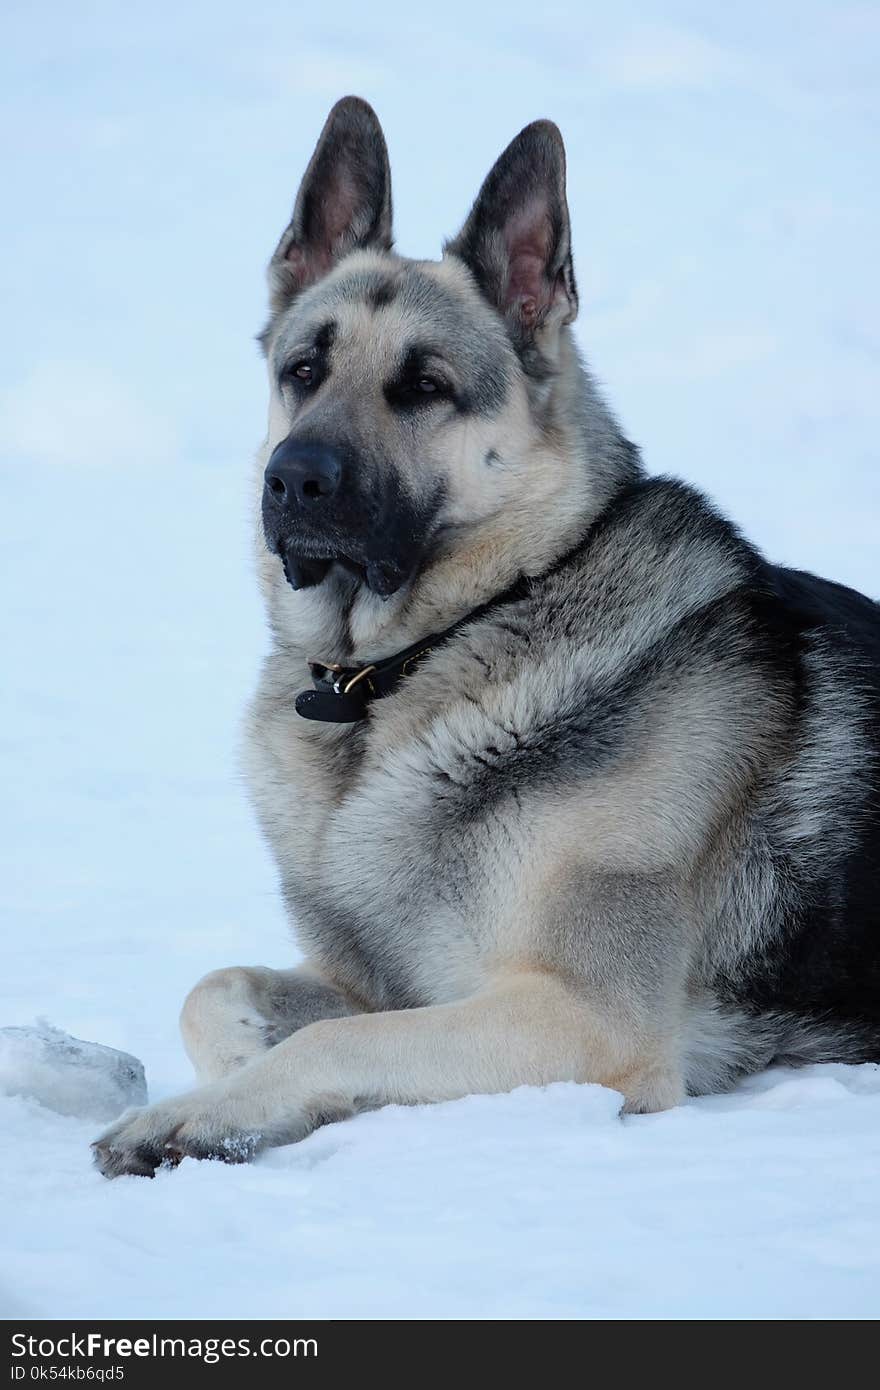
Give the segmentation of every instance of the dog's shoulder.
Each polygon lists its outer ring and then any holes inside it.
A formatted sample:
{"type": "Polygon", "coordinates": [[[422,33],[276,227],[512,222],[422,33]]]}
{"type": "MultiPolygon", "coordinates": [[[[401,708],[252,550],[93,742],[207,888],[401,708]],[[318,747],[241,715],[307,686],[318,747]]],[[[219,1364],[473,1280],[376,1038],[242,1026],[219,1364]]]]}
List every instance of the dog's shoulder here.
{"type": "Polygon", "coordinates": [[[740,727],[751,720],[743,705],[762,717],[764,670],[755,654],[751,597],[759,588],[761,563],[757,554],[699,493],[683,484],[658,478],[624,490],[573,550],[545,575],[536,577],[526,598],[488,613],[438,650],[404,684],[399,695],[374,707],[373,748],[381,760],[415,740],[457,786],[501,785],[517,766],[525,782],[540,783],[559,775],[586,775],[641,746],[647,731],[678,721],[686,738],[685,724],[705,708],[719,711],[701,721],[726,746],[725,709],[740,727]],[[738,661],[744,674],[738,682],[732,674],[738,661]]]}
{"type": "Polygon", "coordinates": [[[534,589],[532,636],[539,650],[565,646],[580,669],[619,675],[663,640],[693,641],[698,627],[709,628],[730,608],[730,597],[754,594],[762,588],[762,562],[757,552],[699,491],[675,479],[646,478],[622,490],[571,554],[534,589]]]}
{"type": "Polygon", "coordinates": [[[624,565],[628,576],[637,571],[647,577],[666,579],[674,571],[682,581],[692,583],[702,575],[710,574],[715,585],[726,582],[733,586],[756,581],[761,569],[761,557],[736,526],[713,505],[705,494],[681,480],[663,476],[643,477],[620,491],[590,529],[580,553],[585,566],[596,572],[605,566],[616,569],[624,565]]]}

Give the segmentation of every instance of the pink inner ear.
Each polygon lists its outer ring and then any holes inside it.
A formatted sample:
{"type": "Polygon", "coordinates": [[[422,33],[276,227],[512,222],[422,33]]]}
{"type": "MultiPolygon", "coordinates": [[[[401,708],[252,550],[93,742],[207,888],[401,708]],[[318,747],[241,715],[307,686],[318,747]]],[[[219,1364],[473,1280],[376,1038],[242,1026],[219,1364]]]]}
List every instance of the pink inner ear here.
{"type": "Polygon", "coordinates": [[[552,303],[553,289],[547,277],[547,266],[551,247],[552,231],[544,202],[534,202],[520,212],[506,226],[505,235],[508,257],[508,276],[506,298],[506,307],[515,307],[526,322],[531,322],[552,303]]]}
{"type": "Polygon", "coordinates": [[[321,213],[324,239],[331,254],[339,249],[339,244],[351,229],[361,200],[357,186],[346,174],[345,169],[339,169],[329,186],[327,192],[321,202],[321,213]]]}
{"type": "Polygon", "coordinates": [[[301,287],[314,283],[330,270],[334,260],[342,249],[346,236],[352,229],[359,205],[358,187],[340,170],[321,199],[312,241],[308,245],[293,243],[288,249],[285,258],[301,287]]]}
{"type": "Polygon", "coordinates": [[[332,258],[328,251],[325,255],[320,248],[305,248],[295,243],[288,248],[285,259],[295,276],[300,288],[312,284],[328,272],[332,263],[332,258]]]}

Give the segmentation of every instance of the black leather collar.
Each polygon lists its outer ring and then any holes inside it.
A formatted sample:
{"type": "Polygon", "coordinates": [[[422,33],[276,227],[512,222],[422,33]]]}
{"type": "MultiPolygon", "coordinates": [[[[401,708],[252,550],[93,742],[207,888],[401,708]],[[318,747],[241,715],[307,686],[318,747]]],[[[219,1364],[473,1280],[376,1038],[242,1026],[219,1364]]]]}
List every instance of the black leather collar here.
{"type": "Polygon", "coordinates": [[[314,689],[301,692],[295,699],[295,711],[304,718],[322,722],[351,723],[364,719],[367,715],[369,704],[392,693],[404,677],[410,674],[419,661],[462,629],[497,608],[527,597],[532,581],[522,576],[504,592],[474,610],[442,632],[427,636],[396,654],[383,660],[354,667],[309,662],[314,689]]]}

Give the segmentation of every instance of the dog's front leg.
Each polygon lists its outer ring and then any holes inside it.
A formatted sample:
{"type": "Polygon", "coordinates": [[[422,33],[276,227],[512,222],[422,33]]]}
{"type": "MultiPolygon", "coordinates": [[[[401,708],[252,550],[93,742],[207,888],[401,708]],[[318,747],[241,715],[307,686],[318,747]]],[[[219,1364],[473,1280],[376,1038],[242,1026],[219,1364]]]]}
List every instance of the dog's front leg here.
{"type": "Polygon", "coordinates": [[[299,1140],[324,1120],[389,1103],[413,1103],[446,1100],[470,1094],[503,1092],[525,1084],[541,1085],[560,1080],[596,1081],[621,1089],[632,1109],[661,1108],[680,1099],[680,1085],[673,1067],[649,1044],[614,1024],[609,1016],[550,972],[520,968],[499,976],[487,989],[461,1002],[410,1010],[327,1019],[312,1023],[224,1080],[118,1121],[96,1144],[97,1163],[106,1174],[151,1173],[164,1161],[176,1162],[185,1156],[242,1161],[265,1147],[299,1140]]]}

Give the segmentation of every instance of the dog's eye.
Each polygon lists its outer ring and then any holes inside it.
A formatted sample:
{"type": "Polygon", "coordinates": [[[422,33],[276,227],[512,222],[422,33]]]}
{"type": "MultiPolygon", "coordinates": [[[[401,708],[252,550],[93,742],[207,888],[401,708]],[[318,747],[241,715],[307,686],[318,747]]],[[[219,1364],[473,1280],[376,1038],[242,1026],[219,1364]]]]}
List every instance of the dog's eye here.
{"type": "Polygon", "coordinates": [[[452,389],[441,380],[433,377],[406,373],[399,381],[389,383],[385,388],[386,398],[393,408],[404,411],[418,408],[429,403],[437,403],[454,399],[452,389]]]}
{"type": "Polygon", "coordinates": [[[306,362],[301,362],[294,366],[291,374],[304,384],[311,384],[314,377],[314,372],[312,366],[306,362]]]}

